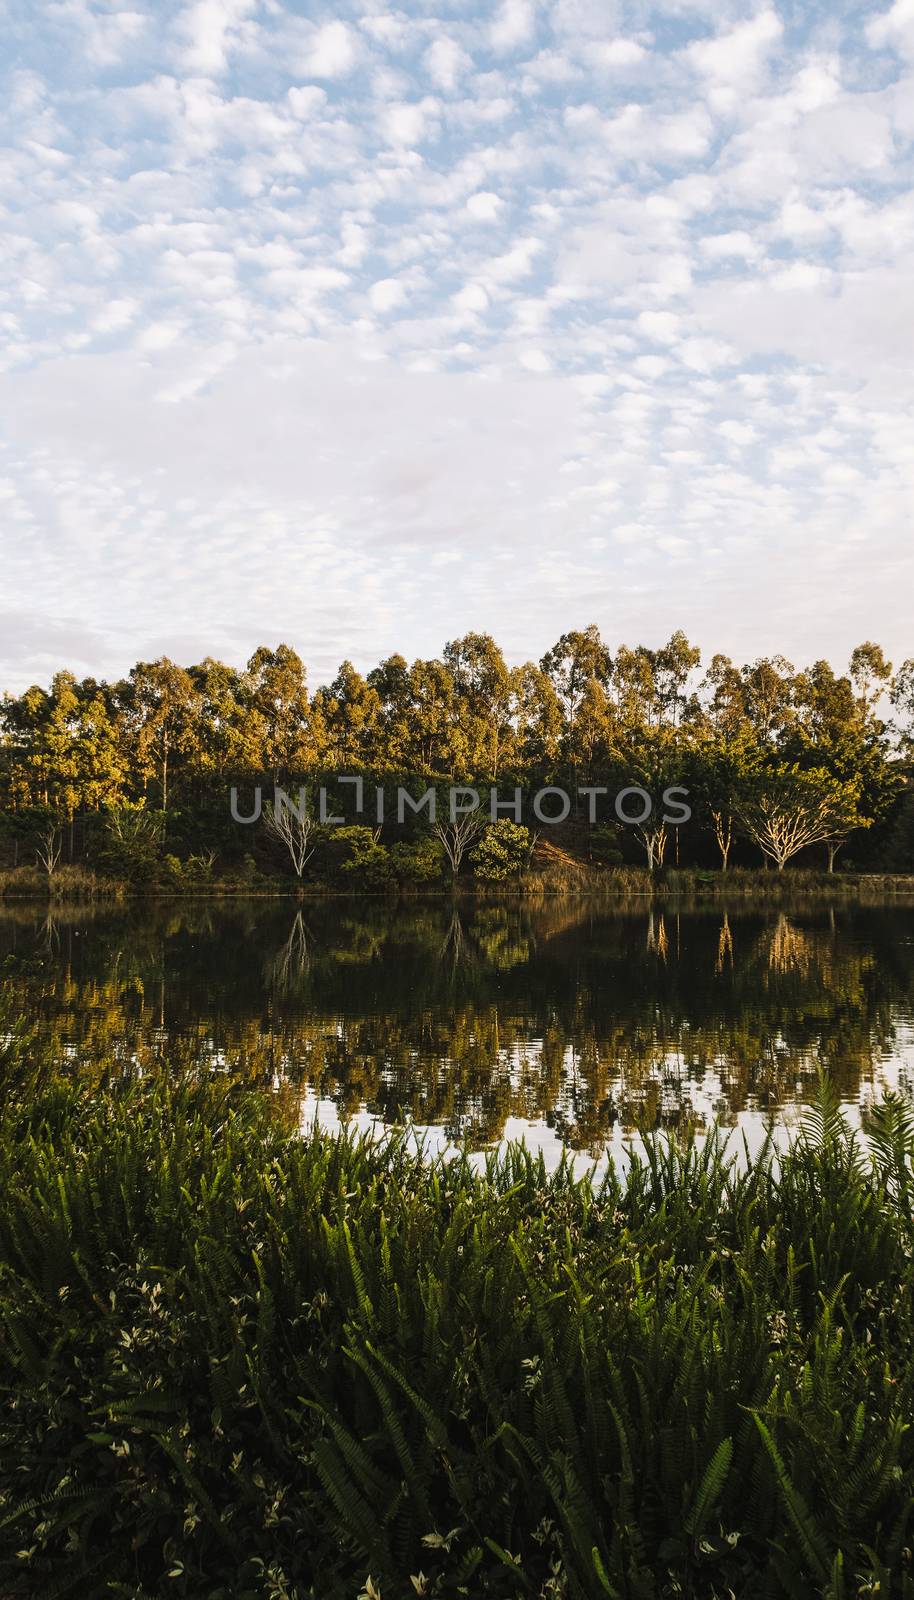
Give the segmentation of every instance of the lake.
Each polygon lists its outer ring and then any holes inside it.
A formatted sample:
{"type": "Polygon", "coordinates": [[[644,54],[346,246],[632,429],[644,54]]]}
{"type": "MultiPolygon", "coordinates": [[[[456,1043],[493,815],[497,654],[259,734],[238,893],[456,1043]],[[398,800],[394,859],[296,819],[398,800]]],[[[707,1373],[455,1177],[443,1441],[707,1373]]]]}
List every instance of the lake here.
{"type": "Polygon", "coordinates": [[[102,910],[64,904],[51,913],[31,902],[0,907],[1,1029],[17,1013],[29,1019],[41,1049],[64,1062],[112,1062],[126,1073],[197,1063],[283,1090],[294,1098],[304,1124],[379,1126],[406,1118],[436,1147],[465,1138],[477,1150],[520,1135],[554,1162],[563,1146],[594,1156],[622,1146],[636,1128],[737,1127],[756,1145],[769,1121],[787,1129],[814,1091],[818,1064],[827,1066],[852,1114],[875,1093],[914,1085],[914,908],[904,905],[734,909],[618,908],[577,900],[503,904],[438,900],[400,903],[342,898],[313,901],[155,901],[102,910]]]}

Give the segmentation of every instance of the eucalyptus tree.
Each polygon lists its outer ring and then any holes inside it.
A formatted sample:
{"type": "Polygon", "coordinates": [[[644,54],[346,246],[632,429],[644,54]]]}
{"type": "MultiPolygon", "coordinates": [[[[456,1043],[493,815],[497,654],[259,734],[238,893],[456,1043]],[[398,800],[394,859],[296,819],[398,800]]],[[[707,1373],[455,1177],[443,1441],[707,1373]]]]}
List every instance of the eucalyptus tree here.
{"type": "Polygon", "coordinates": [[[890,701],[894,713],[893,728],[903,753],[909,758],[914,752],[914,659],[908,659],[900,667],[892,680],[890,688],[890,701]]]}
{"type": "Polygon", "coordinates": [[[274,649],[259,647],[249,660],[243,682],[250,721],[251,744],[256,766],[271,774],[275,782],[301,775],[313,769],[320,756],[322,741],[320,718],[311,714],[305,671],[301,658],[290,646],[281,643],[274,649]]]}
{"type": "Polygon", "coordinates": [[[574,774],[586,773],[608,737],[608,705],[607,690],[613,671],[612,658],[594,623],[583,630],[566,632],[542,658],[540,668],[550,681],[563,713],[562,755],[574,774]]]}
{"type": "Polygon", "coordinates": [[[469,765],[469,747],[465,730],[461,728],[457,712],[457,695],[452,673],[442,660],[415,660],[409,671],[411,717],[407,749],[407,769],[414,774],[441,779],[464,779],[474,776],[469,765]]]}
{"type": "Polygon", "coordinates": [[[554,774],[560,759],[563,728],[562,708],[553,682],[549,675],[533,662],[529,661],[512,671],[511,677],[514,735],[513,755],[517,773],[529,779],[554,774]]]}
{"type": "Polygon", "coordinates": [[[242,674],[234,668],[210,656],[188,669],[194,687],[197,731],[193,754],[193,770],[199,781],[204,781],[259,770],[256,747],[252,747],[250,722],[242,674]]]}
{"type": "Polygon", "coordinates": [[[379,739],[382,723],[382,703],[377,689],[358,672],[349,660],[345,660],[330,686],[320,689],[314,697],[312,713],[320,718],[323,737],[321,759],[323,766],[338,768],[379,769],[379,739]]]}
{"type": "Polygon", "coordinates": [[[132,741],[137,771],[145,785],[152,776],[158,777],[161,810],[167,814],[169,798],[169,773],[171,764],[188,756],[195,749],[198,726],[198,693],[190,673],[166,657],[162,657],[152,662],[139,662],[131,669],[123,697],[125,723],[132,741]]]}
{"type": "Polygon", "coordinates": [[[452,677],[457,715],[467,747],[467,766],[474,776],[495,781],[506,757],[510,758],[512,731],[512,680],[501,651],[490,635],[472,632],[445,644],[443,660],[452,677]]]}

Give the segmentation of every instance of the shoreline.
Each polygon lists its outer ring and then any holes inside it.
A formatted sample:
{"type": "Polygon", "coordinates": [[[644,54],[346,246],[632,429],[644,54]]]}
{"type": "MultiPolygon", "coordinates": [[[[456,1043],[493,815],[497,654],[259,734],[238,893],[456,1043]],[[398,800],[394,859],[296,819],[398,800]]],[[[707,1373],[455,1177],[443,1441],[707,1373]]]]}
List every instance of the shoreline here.
{"type": "Polygon", "coordinates": [[[582,867],[581,877],[551,880],[548,875],[514,883],[483,884],[463,881],[439,886],[342,887],[330,884],[299,885],[217,882],[181,887],[143,886],[108,880],[53,885],[0,881],[0,906],[22,903],[108,905],[200,901],[274,900],[297,903],[334,900],[351,901],[363,900],[412,903],[454,901],[503,904],[518,904],[567,899],[607,903],[640,900],[646,903],[721,903],[728,900],[765,903],[796,898],[825,901],[914,898],[914,874],[882,873],[812,873],[735,869],[725,874],[702,871],[671,871],[655,881],[629,871],[592,874],[582,867]]]}

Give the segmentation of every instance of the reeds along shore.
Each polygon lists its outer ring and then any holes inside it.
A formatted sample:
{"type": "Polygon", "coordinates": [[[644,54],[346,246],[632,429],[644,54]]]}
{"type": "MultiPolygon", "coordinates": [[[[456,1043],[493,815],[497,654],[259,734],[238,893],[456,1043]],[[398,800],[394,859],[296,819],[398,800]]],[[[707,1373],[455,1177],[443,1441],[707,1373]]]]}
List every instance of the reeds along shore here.
{"type": "Polygon", "coordinates": [[[513,880],[490,883],[473,879],[419,884],[390,882],[381,887],[356,879],[295,885],[287,878],[220,876],[137,884],[128,879],[106,876],[77,865],[60,868],[51,880],[34,868],[0,869],[0,907],[35,901],[58,906],[66,903],[109,906],[145,900],[310,899],[352,898],[412,901],[419,899],[453,899],[503,902],[581,899],[610,904],[654,900],[658,901],[784,904],[800,900],[833,903],[845,901],[873,902],[914,896],[914,873],[826,872],[794,868],[781,874],[759,868],[734,868],[725,874],[715,870],[671,869],[652,874],[641,866],[596,870],[566,858],[540,865],[513,880]]]}
{"type": "Polygon", "coordinates": [[[520,1148],[476,1170],[468,1158],[424,1163],[403,1144],[297,1137],[278,1100],[220,1083],[64,1079],[7,1060],[0,1160],[0,1586],[3,1596],[268,1597],[307,1600],[503,1597],[913,1596],[914,1112],[892,1100],[872,1117],[867,1146],[844,1126],[827,1082],[787,1156],[737,1162],[715,1141],[701,1148],[646,1143],[625,1181],[551,1176],[520,1148]]]}

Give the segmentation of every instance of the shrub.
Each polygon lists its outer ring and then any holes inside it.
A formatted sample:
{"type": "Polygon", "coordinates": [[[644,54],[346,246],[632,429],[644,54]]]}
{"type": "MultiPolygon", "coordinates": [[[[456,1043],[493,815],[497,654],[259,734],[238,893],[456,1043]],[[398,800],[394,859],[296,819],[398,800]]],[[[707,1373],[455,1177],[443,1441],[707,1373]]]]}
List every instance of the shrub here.
{"type": "Polygon", "coordinates": [[[399,841],[390,847],[390,859],[392,871],[398,882],[405,886],[417,886],[439,882],[442,875],[445,863],[444,851],[438,841],[430,836],[423,836],[413,842],[399,841]]]}
{"type": "Polygon", "coordinates": [[[472,853],[471,858],[475,874],[478,878],[489,881],[500,881],[520,874],[528,864],[533,841],[529,829],[506,819],[501,819],[488,826],[472,853]]]}
{"type": "Polygon", "coordinates": [[[392,878],[391,864],[389,851],[380,842],[376,831],[366,826],[348,826],[335,828],[332,835],[333,844],[345,852],[340,868],[344,878],[358,887],[374,890],[384,889],[390,885],[392,878]]]}

